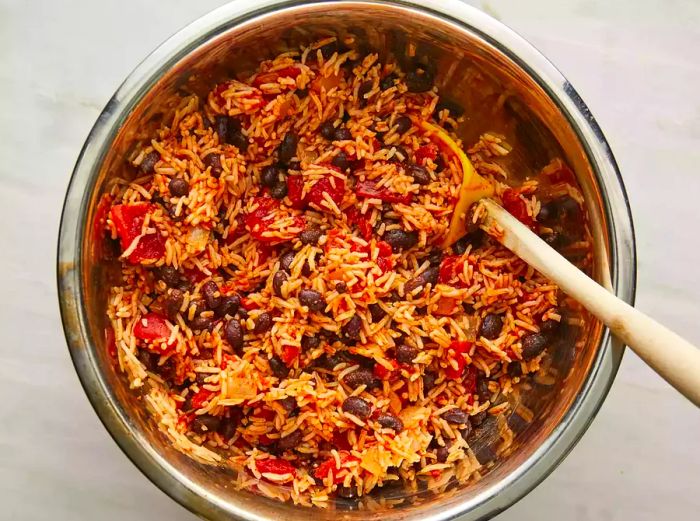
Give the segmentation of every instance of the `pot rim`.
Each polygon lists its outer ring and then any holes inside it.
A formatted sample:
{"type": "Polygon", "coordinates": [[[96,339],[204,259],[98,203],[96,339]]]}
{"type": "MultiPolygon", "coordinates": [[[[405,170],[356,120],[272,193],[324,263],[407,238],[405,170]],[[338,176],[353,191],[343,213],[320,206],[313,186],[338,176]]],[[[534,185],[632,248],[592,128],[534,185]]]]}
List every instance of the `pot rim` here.
{"type": "MultiPolygon", "coordinates": [[[[237,0],[214,10],[189,24],[165,41],[135,68],[107,103],[87,137],[71,176],[62,211],[58,242],[57,263],[58,293],[63,326],[71,357],[82,386],[98,416],[122,451],[156,486],[194,514],[220,519],[232,515],[249,520],[264,520],[257,512],[239,509],[212,499],[205,489],[183,477],[162,457],[135,437],[114,396],[101,377],[91,352],[83,297],[80,255],[89,196],[94,189],[100,165],[122,123],[160,76],[193,50],[210,39],[234,26],[266,13],[313,4],[337,7],[338,3],[370,6],[378,4],[413,10],[440,18],[476,34],[505,54],[541,86],[565,116],[586,151],[601,192],[610,234],[609,250],[612,288],[615,294],[630,304],[634,303],[636,288],[636,252],[634,231],[628,197],[612,152],[600,128],[585,104],[571,85],[555,67],[527,41],[500,22],[459,0],[363,0],[357,1],[237,0]]],[[[625,347],[605,329],[601,336],[600,347],[585,382],[562,420],[532,455],[510,474],[483,493],[451,509],[431,512],[430,521],[451,519],[468,512],[475,519],[488,518],[506,509],[533,489],[558,466],[586,431],[603,402],[616,375],[625,347]]]]}

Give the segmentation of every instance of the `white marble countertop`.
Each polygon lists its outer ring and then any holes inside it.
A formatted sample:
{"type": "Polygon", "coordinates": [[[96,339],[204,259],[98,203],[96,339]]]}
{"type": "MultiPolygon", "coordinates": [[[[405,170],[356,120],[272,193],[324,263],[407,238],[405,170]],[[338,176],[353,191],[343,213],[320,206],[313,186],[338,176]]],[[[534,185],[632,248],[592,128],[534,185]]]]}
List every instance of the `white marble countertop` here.
{"type": "MultiPolygon", "coordinates": [[[[77,154],[96,117],[119,83],[148,52],[179,28],[224,0],[62,1],[0,0],[0,236],[3,241],[0,268],[5,297],[0,302],[0,510],[2,519],[191,520],[195,518],[152,485],[117,448],[91,409],[70,363],[59,320],[54,272],[57,229],[64,192],[77,154]]],[[[550,0],[486,0],[478,5],[528,38],[565,73],[589,105],[611,143],[627,185],[637,231],[639,262],[638,306],[699,346],[700,288],[696,271],[699,257],[700,133],[700,3],[690,0],[658,1],[550,0]]],[[[700,412],[678,395],[628,351],[610,395],[589,431],[561,466],[533,492],[497,519],[501,520],[697,520],[700,509],[700,412]]]]}

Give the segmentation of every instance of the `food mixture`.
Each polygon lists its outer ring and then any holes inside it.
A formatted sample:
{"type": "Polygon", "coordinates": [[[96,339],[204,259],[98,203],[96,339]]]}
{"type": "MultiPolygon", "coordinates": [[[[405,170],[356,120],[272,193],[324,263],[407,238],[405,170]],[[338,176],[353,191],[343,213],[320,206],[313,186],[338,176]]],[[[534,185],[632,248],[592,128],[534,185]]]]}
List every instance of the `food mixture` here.
{"type": "Polygon", "coordinates": [[[515,183],[498,161],[511,151],[502,136],[486,133],[475,143],[463,145],[454,132],[463,116],[461,107],[441,100],[434,85],[434,73],[426,63],[402,70],[394,63],[380,63],[376,54],[362,56],[331,38],[261,63],[253,75],[220,83],[203,100],[193,96],[183,99],[173,118],[129,159],[134,176],[116,181],[99,205],[97,222],[121,262],[122,281],[111,289],[108,310],[107,347],[133,388],[141,388],[147,408],[173,445],[196,460],[239,468],[236,485],[300,504],[326,505],[335,498],[356,498],[395,481],[412,488],[418,481],[478,477],[482,464],[472,446],[484,424],[493,423],[499,435],[494,451],[510,442],[504,415],[520,380],[539,371],[562,322],[558,288],[502,247],[484,228],[478,202],[470,207],[464,236],[449,246],[445,241],[464,172],[455,148],[464,150],[478,172],[494,186],[493,198],[555,246],[564,247],[572,240],[557,230],[561,223],[582,221],[581,197],[565,164],[555,159],[537,178],[515,183]],[[539,196],[543,184],[564,194],[543,202],[539,196]]]}

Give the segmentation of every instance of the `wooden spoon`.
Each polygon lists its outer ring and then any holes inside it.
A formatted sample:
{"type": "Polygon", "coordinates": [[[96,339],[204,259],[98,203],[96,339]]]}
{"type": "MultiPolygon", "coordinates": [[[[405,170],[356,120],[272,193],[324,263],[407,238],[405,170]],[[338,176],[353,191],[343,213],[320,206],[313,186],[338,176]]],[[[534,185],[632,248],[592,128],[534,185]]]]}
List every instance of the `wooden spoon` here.
{"type": "Polygon", "coordinates": [[[502,231],[496,238],[505,246],[538,271],[556,284],[567,294],[576,300],[609,327],[611,331],[642,358],[646,363],[694,404],[700,408],[700,350],[676,334],[618,298],[591,279],[552,248],[526,226],[491,199],[485,198],[481,203],[487,211],[487,227],[495,222],[502,231]]]}
{"type": "Polygon", "coordinates": [[[427,122],[415,120],[427,133],[441,143],[442,147],[456,155],[462,165],[463,180],[444,246],[449,246],[465,234],[469,207],[480,199],[487,213],[487,227],[496,224],[501,231],[496,237],[501,243],[542,274],[558,285],[563,291],[576,300],[611,329],[612,333],[632,349],[654,370],[698,407],[700,407],[700,350],[674,333],[618,298],[591,279],[547,244],[533,232],[489,197],[494,194],[493,186],[476,172],[466,155],[444,130],[427,122]]]}

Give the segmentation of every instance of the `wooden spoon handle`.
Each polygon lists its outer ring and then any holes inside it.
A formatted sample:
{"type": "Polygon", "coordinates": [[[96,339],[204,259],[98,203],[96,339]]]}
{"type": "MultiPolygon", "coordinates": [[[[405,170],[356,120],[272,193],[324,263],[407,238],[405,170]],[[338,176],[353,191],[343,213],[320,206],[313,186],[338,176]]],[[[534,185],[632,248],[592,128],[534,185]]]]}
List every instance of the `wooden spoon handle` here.
{"type": "Polygon", "coordinates": [[[612,332],[639,355],[648,365],[697,406],[700,407],[700,350],[673,332],[616,297],[587,276],[491,199],[483,199],[489,217],[504,230],[500,242],[534,268],[554,282],[567,294],[579,302],[610,328],[612,332]]]}

